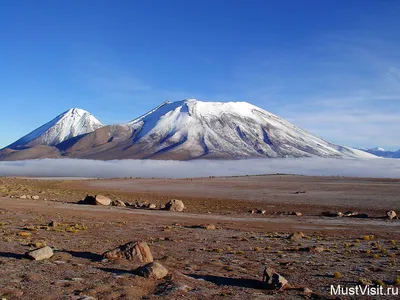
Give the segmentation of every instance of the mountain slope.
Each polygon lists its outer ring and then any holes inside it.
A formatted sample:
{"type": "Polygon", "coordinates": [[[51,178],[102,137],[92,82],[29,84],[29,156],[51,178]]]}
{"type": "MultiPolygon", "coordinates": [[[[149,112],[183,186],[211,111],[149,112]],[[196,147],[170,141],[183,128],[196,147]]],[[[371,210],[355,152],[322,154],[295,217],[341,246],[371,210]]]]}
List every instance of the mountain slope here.
{"type": "MultiPolygon", "coordinates": [[[[54,156],[94,159],[169,159],[184,160],[200,158],[219,159],[263,158],[304,157],[324,157],[347,158],[375,157],[370,154],[362,151],[336,145],[325,141],[268,112],[246,102],[203,102],[191,99],[171,103],[165,102],[149,112],[128,123],[104,126],[92,132],[64,139],[57,143],[52,140],[53,150],[46,149],[42,156],[35,151],[35,157],[45,157],[50,153],[54,156]]],[[[19,157],[28,158],[30,154],[23,149],[20,154],[13,153],[11,157],[19,157]]],[[[9,159],[10,153],[3,151],[0,155],[0,159],[9,159]]],[[[31,141],[28,146],[33,146],[31,141]]],[[[37,138],[32,140],[37,142],[37,138]]]]}
{"type": "Polygon", "coordinates": [[[73,108],[61,114],[49,122],[34,130],[5,148],[14,149],[21,149],[38,145],[54,146],[68,139],[91,132],[104,126],[104,125],[88,112],[81,109],[73,108]]]}

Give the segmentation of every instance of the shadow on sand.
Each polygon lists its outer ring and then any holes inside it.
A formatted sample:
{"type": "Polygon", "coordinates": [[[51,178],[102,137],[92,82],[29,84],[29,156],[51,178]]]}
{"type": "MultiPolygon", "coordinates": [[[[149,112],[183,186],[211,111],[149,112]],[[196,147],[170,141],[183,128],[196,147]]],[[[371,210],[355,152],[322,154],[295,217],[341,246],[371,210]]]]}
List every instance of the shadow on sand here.
{"type": "Polygon", "coordinates": [[[221,285],[239,287],[258,289],[265,289],[265,284],[261,281],[253,279],[241,278],[233,278],[217,276],[209,275],[188,274],[187,276],[197,279],[200,279],[211,282],[217,285],[221,285]]]}
{"type": "Polygon", "coordinates": [[[25,255],[23,254],[19,254],[8,252],[0,252],[0,257],[9,258],[20,259],[25,258],[25,255]]]}
{"type": "Polygon", "coordinates": [[[76,251],[62,250],[60,251],[56,251],[59,253],[67,253],[73,256],[73,257],[87,259],[93,261],[100,261],[103,259],[102,255],[97,254],[95,253],[84,251],[76,251]]]}

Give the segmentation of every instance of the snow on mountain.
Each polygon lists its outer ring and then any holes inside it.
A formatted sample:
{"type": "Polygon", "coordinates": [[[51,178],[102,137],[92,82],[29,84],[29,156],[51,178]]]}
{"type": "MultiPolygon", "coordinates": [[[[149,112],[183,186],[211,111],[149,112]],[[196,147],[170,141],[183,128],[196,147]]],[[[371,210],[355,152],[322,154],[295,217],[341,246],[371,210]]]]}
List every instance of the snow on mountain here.
{"type": "Polygon", "coordinates": [[[53,146],[73,137],[94,131],[104,126],[103,124],[88,112],[82,109],[73,108],[59,115],[54,119],[31,132],[10,145],[6,148],[18,149],[35,146],[36,145],[44,145],[53,146]]]}
{"type": "Polygon", "coordinates": [[[166,102],[150,112],[128,123],[133,129],[132,142],[134,147],[146,153],[148,158],[163,158],[169,153],[179,154],[188,159],[204,157],[213,158],[283,157],[310,157],[314,156],[331,157],[372,157],[372,155],[355,149],[334,145],[315,136],[268,112],[246,102],[230,102],[226,103],[212,102],[203,102],[192,99],[188,99],[172,103],[166,102]]]}

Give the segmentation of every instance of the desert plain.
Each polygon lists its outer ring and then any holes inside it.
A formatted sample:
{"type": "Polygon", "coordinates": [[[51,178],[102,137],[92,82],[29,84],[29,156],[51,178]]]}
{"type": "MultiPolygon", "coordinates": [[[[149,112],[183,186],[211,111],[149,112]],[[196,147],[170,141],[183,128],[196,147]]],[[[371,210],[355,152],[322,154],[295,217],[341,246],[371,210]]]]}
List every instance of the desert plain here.
{"type": "Polygon", "coordinates": [[[105,179],[35,178],[0,178],[0,297],[6,299],[295,299],[372,299],[366,296],[335,296],[330,293],[331,285],[352,286],[361,285],[396,287],[400,284],[400,221],[396,218],[389,221],[385,213],[389,210],[400,211],[400,179],[295,176],[278,174],[257,176],[174,179],[140,178],[105,179]],[[154,259],[168,269],[168,275],[160,279],[139,276],[135,271],[140,265],[137,261],[104,259],[102,253],[132,241],[141,241],[147,243],[154,259]],[[283,289],[267,289],[263,281],[264,266],[271,267],[289,282],[283,289]],[[125,207],[77,204],[88,195],[100,195],[127,203],[125,207]],[[47,245],[53,249],[54,255],[47,259],[37,261],[28,259],[24,253],[47,245]],[[181,199],[186,207],[182,212],[160,209],[171,199],[181,199]],[[339,212],[350,216],[333,216],[339,212]]]}

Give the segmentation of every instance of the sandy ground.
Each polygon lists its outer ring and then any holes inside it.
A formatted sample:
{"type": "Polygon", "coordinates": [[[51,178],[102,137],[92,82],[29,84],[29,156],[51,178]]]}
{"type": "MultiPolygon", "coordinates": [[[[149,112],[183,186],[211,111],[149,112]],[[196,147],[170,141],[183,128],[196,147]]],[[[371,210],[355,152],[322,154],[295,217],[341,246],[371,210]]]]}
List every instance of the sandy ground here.
{"type": "MultiPolygon", "coordinates": [[[[210,178],[183,180],[159,179],[65,180],[0,179],[0,195],[8,197],[0,197],[0,296],[9,299],[84,299],[88,297],[99,299],[306,299],[303,288],[307,287],[316,292],[310,298],[335,298],[330,295],[330,285],[354,286],[365,280],[393,287],[400,273],[398,262],[400,237],[400,222],[396,220],[390,222],[383,219],[385,210],[399,208],[400,180],[293,176],[281,175],[226,178],[210,178]],[[155,259],[168,268],[170,275],[160,280],[146,279],[134,274],[135,263],[127,261],[104,261],[101,256],[103,252],[127,242],[138,240],[147,241],[155,259]],[[75,203],[87,193],[103,193],[114,199],[162,204],[172,198],[182,199],[188,209],[181,213],[155,210],[79,205],[75,203]],[[289,281],[291,287],[281,292],[266,290],[261,282],[262,270],[265,265],[272,266],[289,281]],[[24,253],[42,243],[55,248],[55,255],[46,261],[31,261],[24,258],[24,253]],[[370,215],[368,219],[320,217],[320,212],[327,209],[344,211],[353,209],[370,215]],[[304,231],[305,237],[295,241],[288,239],[289,233],[304,231]],[[9,198],[23,194],[40,195],[40,200],[9,198]],[[274,214],[283,211],[300,211],[304,216],[286,216],[274,214]],[[247,213],[251,207],[268,210],[264,215],[247,213]],[[325,251],[316,254],[306,247],[321,246],[325,251]],[[55,230],[46,226],[53,219],[61,225],[55,230]],[[217,229],[208,231],[200,226],[213,223],[217,229]]],[[[371,299],[359,296],[353,299],[371,299]]]]}

